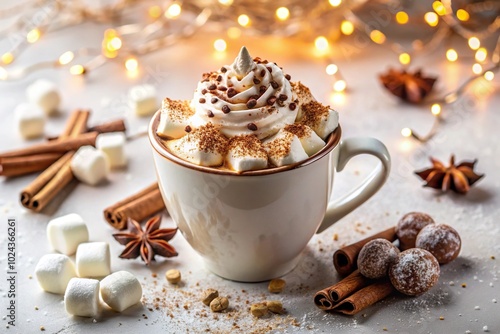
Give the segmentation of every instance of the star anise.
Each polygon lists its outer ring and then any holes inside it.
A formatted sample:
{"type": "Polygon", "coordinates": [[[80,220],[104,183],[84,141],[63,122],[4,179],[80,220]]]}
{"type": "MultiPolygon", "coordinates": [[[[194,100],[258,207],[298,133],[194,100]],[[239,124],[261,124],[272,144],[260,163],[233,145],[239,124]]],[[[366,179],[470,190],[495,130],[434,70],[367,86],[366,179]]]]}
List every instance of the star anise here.
{"type": "Polygon", "coordinates": [[[165,257],[171,257],[179,255],[174,248],[168,242],[177,233],[177,228],[169,228],[159,229],[161,222],[161,214],[150,219],[146,222],[144,231],[138,222],[130,218],[128,219],[127,223],[128,231],[114,234],[113,237],[121,244],[126,246],[124,250],[119,256],[121,258],[128,259],[132,259],[136,258],[140,255],[143,261],[148,265],[154,260],[155,255],[159,255],[165,257]]]}
{"type": "Polygon", "coordinates": [[[476,174],[474,171],[474,166],[477,160],[471,161],[464,161],[455,166],[455,157],[453,154],[450,159],[450,163],[448,167],[446,167],[439,161],[431,157],[430,160],[433,165],[432,167],[421,171],[417,171],[414,173],[427,182],[424,186],[442,190],[444,192],[450,189],[458,193],[463,194],[467,193],[472,185],[482,178],[485,174],[476,174]]]}
{"type": "Polygon", "coordinates": [[[430,93],[437,79],[436,77],[427,77],[423,75],[421,70],[418,70],[413,73],[409,73],[404,70],[399,71],[394,69],[390,69],[387,73],[379,75],[379,78],[381,82],[392,94],[409,103],[419,103],[424,99],[426,95],[430,93]]]}

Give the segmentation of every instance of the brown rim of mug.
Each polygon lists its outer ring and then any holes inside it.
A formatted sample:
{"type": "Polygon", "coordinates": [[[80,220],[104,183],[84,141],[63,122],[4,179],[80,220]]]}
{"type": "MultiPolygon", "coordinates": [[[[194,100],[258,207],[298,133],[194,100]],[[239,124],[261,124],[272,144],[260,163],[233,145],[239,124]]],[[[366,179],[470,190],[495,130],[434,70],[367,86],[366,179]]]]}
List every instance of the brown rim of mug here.
{"type": "Polygon", "coordinates": [[[258,176],[278,173],[302,167],[310,164],[328,155],[331,151],[340,141],[342,131],[340,125],[336,129],[327,139],[326,145],[318,152],[305,160],[292,164],[279,167],[274,167],[258,170],[239,172],[219,169],[215,167],[210,167],[200,166],[184,160],[176,156],[169,151],[156,133],[159,122],[160,114],[161,110],[158,110],[155,114],[150,122],[148,129],[148,137],[153,148],[163,157],[179,165],[195,170],[212,174],[246,176],[258,176]]]}

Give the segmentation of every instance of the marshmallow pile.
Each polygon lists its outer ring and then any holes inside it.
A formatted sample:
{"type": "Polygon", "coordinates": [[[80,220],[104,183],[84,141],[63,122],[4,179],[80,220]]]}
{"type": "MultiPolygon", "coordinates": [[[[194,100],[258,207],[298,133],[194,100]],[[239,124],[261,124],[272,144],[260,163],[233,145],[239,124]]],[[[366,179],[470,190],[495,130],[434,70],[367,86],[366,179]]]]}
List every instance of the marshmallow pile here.
{"type": "Polygon", "coordinates": [[[14,110],[16,126],[21,136],[26,139],[38,138],[42,136],[44,132],[45,120],[46,116],[53,116],[57,111],[61,100],[60,95],[55,84],[49,80],[43,79],[39,79],[30,84],[26,90],[26,94],[28,102],[21,103],[14,110]]]}
{"type": "Polygon", "coordinates": [[[232,65],[223,66],[220,70],[204,74],[191,101],[173,100],[166,98],[163,102],[157,132],[158,136],[167,140],[166,145],[170,152],[179,157],[197,165],[213,167],[223,166],[239,172],[288,165],[303,161],[323,148],[328,137],[338,126],[338,112],[316,101],[308,88],[299,82],[291,82],[290,78],[277,64],[256,58],[253,60],[244,46],[232,65]]]}
{"type": "Polygon", "coordinates": [[[47,237],[52,248],[61,254],[47,254],[41,257],[35,269],[35,275],[41,288],[45,291],[57,294],[64,294],[64,303],[67,312],[72,315],[86,317],[92,317],[97,315],[99,311],[99,294],[104,302],[113,310],[120,312],[139,302],[142,296],[142,286],[135,276],[128,272],[122,271],[111,273],[109,245],[105,242],[89,242],[88,229],[82,217],[75,213],[60,217],[50,221],[47,227],[47,237]],[[76,266],[69,256],[76,253],[76,266]],[[101,281],[97,279],[104,277],[101,281]]]}

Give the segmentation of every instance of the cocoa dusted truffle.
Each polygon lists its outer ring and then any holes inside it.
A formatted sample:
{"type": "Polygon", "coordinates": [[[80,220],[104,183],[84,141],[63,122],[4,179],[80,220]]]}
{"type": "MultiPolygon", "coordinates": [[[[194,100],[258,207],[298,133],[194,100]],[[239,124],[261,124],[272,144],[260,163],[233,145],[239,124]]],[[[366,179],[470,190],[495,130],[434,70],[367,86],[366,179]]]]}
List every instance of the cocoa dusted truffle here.
{"type": "Polygon", "coordinates": [[[427,214],[419,212],[411,212],[404,215],[399,221],[396,227],[395,231],[400,243],[400,249],[404,250],[415,247],[415,241],[418,234],[422,228],[430,224],[435,224],[434,220],[427,214]]]}
{"type": "Polygon", "coordinates": [[[424,249],[434,255],[440,264],[445,264],[451,262],[459,255],[461,247],[461,239],[457,231],[449,225],[441,224],[437,225],[433,224],[425,227],[421,230],[416,239],[416,247],[424,249]]]}
{"type": "Polygon", "coordinates": [[[367,278],[378,279],[387,276],[388,268],[398,259],[399,250],[388,240],[379,238],[371,241],[364,245],[358,256],[357,263],[360,273],[367,278]]]}
{"type": "Polygon", "coordinates": [[[392,285],[400,292],[407,295],[414,296],[419,295],[431,289],[438,281],[440,273],[440,269],[439,264],[435,257],[429,252],[423,249],[413,248],[400,253],[395,263],[389,268],[389,275],[392,285]]]}

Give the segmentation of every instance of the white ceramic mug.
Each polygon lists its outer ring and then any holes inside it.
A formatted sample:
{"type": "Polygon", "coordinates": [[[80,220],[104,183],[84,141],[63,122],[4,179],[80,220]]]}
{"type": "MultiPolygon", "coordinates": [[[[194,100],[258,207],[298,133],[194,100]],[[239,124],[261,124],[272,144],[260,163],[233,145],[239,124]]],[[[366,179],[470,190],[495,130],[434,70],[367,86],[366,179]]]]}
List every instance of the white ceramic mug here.
{"type": "Polygon", "coordinates": [[[329,137],[326,145],[321,151],[298,164],[238,174],[232,171],[198,166],[180,159],[168,151],[162,141],[155,134],[159,119],[159,111],[153,118],[148,128],[160,189],[169,213],[188,242],[203,258],[208,269],[219,276],[232,280],[250,282],[263,281],[284,275],[296,266],[305,247],[315,233],[321,232],[360,205],[378,191],[387,179],[390,169],[390,156],[385,146],[378,140],[371,138],[351,138],[341,141],[341,126],[329,137]],[[330,201],[335,171],[341,171],[350,159],[358,154],[371,154],[382,162],[361,185],[336,201],[330,201]]]}

